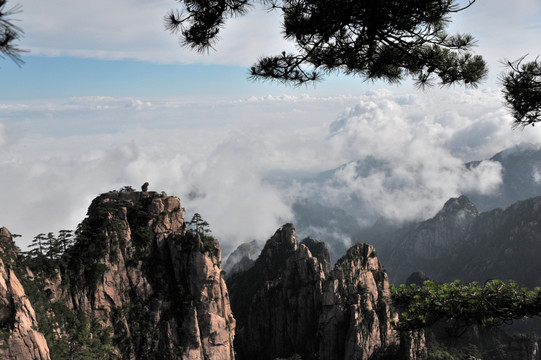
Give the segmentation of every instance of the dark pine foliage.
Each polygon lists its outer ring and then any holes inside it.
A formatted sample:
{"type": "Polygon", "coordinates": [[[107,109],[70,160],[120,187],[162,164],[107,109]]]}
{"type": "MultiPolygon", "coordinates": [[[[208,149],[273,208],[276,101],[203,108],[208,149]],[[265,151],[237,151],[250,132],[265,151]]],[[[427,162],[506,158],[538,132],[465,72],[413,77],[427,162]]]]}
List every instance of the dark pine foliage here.
{"type": "MultiPolygon", "coordinates": [[[[406,77],[412,77],[420,87],[437,81],[441,85],[461,84],[474,87],[486,76],[487,67],[481,56],[474,55],[470,52],[475,42],[470,34],[449,35],[446,30],[451,14],[464,10],[476,1],[470,0],[466,6],[461,8],[455,0],[411,0],[407,1],[385,0],[360,1],[356,0],[259,0],[271,10],[282,11],[284,38],[295,43],[297,52],[261,57],[250,69],[252,79],[272,80],[297,85],[319,80],[323,74],[339,71],[349,75],[355,75],[365,80],[383,80],[396,84],[406,77]]],[[[172,10],[165,18],[166,29],[178,34],[183,45],[199,51],[208,51],[216,43],[219,32],[228,18],[245,14],[257,0],[177,0],[181,5],[181,9],[172,10]]]]}
{"type": "Polygon", "coordinates": [[[538,58],[529,62],[523,63],[525,56],[515,61],[506,61],[509,71],[501,76],[500,80],[503,86],[502,92],[508,108],[513,116],[515,126],[520,127],[531,125],[533,126],[536,122],[541,121],[541,64],[538,58]]]}
{"type": "Polygon", "coordinates": [[[13,19],[9,18],[13,15],[21,11],[21,6],[17,5],[11,8],[7,8],[7,0],[0,0],[0,58],[8,57],[18,65],[20,66],[24,63],[20,56],[25,51],[18,47],[17,42],[22,38],[23,30],[15,24],[13,19]]]}

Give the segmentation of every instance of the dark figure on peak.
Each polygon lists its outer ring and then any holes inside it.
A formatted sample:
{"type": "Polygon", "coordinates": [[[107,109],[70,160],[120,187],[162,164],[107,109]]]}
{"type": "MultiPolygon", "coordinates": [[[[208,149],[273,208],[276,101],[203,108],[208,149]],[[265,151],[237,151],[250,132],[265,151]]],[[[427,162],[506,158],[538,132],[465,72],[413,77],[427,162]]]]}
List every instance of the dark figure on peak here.
{"type": "Polygon", "coordinates": [[[149,184],[148,182],[145,182],[142,186],[141,188],[143,192],[147,192],[149,184]]]}

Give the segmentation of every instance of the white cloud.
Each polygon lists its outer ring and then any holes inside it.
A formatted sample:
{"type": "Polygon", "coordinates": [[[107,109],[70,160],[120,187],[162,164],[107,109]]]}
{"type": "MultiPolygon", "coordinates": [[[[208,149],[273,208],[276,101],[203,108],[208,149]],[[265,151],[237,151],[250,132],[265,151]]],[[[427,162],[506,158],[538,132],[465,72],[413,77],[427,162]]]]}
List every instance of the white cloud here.
{"type": "MultiPolygon", "coordinates": [[[[163,19],[166,13],[179,5],[171,0],[148,1],[118,0],[113,1],[99,0],[88,2],[65,0],[42,1],[38,0],[19,0],[25,11],[17,17],[21,19],[26,35],[22,45],[36,55],[59,56],[71,56],[112,59],[135,59],[163,63],[199,63],[249,66],[260,56],[277,54],[283,50],[293,50],[293,45],[283,40],[281,32],[281,14],[276,11],[268,12],[259,4],[245,16],[231,19],[220,33],[216,51],[210,51],[208,55],[202,55],[179,46],[177,38],[164,30],[163,19]]],[[[524,0],[519,3],[505,0],[491,0],[489,7],[479,1],[467,10],[454,15],[451,31],[472,33],[478,41],[476,52],[485,56],[489,63],[492,81],[502,69],[499,61],[508,58],[513,60],[525,54],[537,54],[537,30],[541,25],[541,8],[537,0],[524,0]]]]}
{"type": "Polygon", "coordinates": [[[129,185],[137,188],[147,180],[151,189],[179,196],[190,213],[200,211],[226,249],[251,239],[266,240],[282,222],[292,220],[290,206],[295,197],[303,195],[325,200],[326,204],[347,207],[361,200],[374,216],[381,215],[400,219],[427,216],[438,210],[448,198],[464,191],[492,192],[501,181],[499,163],[485,162],[468,171],[462,164],[470,160],[487,158],[507,147],[526,141],[540,143],[538,127],[513,132],[508,116],[501,109],[497,92],[435,90],[423,93],[403,94],[387,91],[373,91],[359,97],[280,96],[217,101],[170,99],[116,98],[106,97],[74,98],[56,102],[5,104],[0,108],[2,119],[0,138],[11,145],[0,148],[1,186],[9,191],[0,191],[0,218],[11,231],[24,234],[26,242],[37,233],[73,228],[81,221],[92,198],[100,193],[129,185]],[[321,186],[312,184],[271,186],[265,179],[265,174],[275,169],[314,172],[327,170],[352,162],[321,186]],[[360,176],[353,163],[368,156],[379,161],[380,166],[360,176]],[[16,135],[6,130],[16,127],[18,142],[10,140],[16,135]],[[190,200],[190,192],[198,195],[190,200]]]}
{"type": "Polygon", "coordinates": [[[320,199],[324,204],[345,208],[363,218],[373,219],[382,216],[396,220],[412,220],[430,216],[440,208],[447,199],[465,193],[489,194],[497,190],[501,183],[501,166],[498,162],[484,161],[472,169],[465,168],[464,163],[471,160],[488,158],[502,149],[524,141],[539,142],[539,133],[533,129],[523,132],[512,132],[509,117],[500,109],[498,92],[475,91],[467,92],[430,92],[404,97],[385,91],[367,95],[354,107],[346,111],[330,124],[330,140],[334,155],[347,164],[321,186],[313,184],[297,191],[303,196],[320,199]],[[357,160],[366,160],[361,164],[357,160]]]}
{"type": "Polygon", "coordinates": [[[220,40],[216,47],[216,51],[210,51],[208,55],[202,55],[188,49],[180,47],[178,38],[164,30],[164,17],[172,9],[178,7],[177,3],[171,0],[147,1],[117,0],[113,2],[105,0],[98,0],[87,2],[67,0],[56,0],[45,2],[37,0],[19,0],[25,11],[18,16],[22,22],[26,34],[23,44],[34,55],[83,57],[109,59],[134,59],[162,63],[206,63],[248,66],[264,53],[276,53],[292,48],[282,39],[279,15],[275,12],[268,13],[260,6],[256,6],[247,16],[230,19],[220,34],[220,40]]]}
{"type": "Polygon", "coordinates": [[[0,150],[5,146],[6,146],[8,141],[7,136],[7,135],[6,131],[4,127],[0,122],[0,150]]]}

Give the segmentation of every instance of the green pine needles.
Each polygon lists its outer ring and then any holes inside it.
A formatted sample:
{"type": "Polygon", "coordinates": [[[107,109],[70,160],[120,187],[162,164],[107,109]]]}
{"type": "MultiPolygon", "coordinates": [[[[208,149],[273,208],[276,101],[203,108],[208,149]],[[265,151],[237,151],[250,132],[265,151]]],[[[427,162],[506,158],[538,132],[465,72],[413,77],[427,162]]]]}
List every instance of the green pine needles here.
{"type": "MultiPolygon", "coordinates": [[[[456,0],[404,1],[380,0],[363,1],[351,0],[260,0],[268,9],[282,12],[284,38],[296,44],[296,52],[261,57],[250,69],[251,78],[300,85],[320,80],[325,73],[340,72],[367,80],[382,80],[392,83],[399,83],[407,77],[413,78],[417,85],[422,87],[436,82],[443,86],[457,84],[476,86],[487,74],[486,62],[481,57],[470,52],[476,41],[470,34],[449,35],[446,30],[451,15],[470,7],[476,0],[470,0],[466,6],[460,7],[456,0]]],[[[165,18],[165,29],[179,35],[182,45],[202,52],[207,51],[213,47],[227,19],[245,14],[257,1],[239,0],[177,0],[181,5],[181,9],[172,10],[165,18]]]]}
{"type": "Polygon", "coordinates": [[[440,284],[430,281],[425,281],[423,287],[413,284],[409,286],[391,287],[391,292],[394,305],[401,311],[399,321],[394,324],[398,330],[408,331],[425,328],[443,319],[455,319],[465,326],[477,324],[487,327],[498,326],[511,323],[515,320],[541,315],[541,288],[530,290],[517,284],[513,281],[505,282],[498,280],[491,280],[482,285],[476,282],[466,285],[458,281],[450,283],[440,284]]]}

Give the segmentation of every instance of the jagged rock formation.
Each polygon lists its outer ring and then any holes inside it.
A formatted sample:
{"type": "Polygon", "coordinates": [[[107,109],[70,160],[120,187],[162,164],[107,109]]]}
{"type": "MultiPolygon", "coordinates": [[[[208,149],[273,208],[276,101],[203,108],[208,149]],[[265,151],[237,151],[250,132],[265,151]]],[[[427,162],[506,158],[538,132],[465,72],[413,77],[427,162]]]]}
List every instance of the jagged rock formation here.
{"type": "MultiPolygon", "coordinates": [[[[321,246],[313,241],[297,244],[295,228],[290,223],[280,229],[269,239],[253,267],[228,279],[232,307],[237,319],[238,329],[235,344],[239,359],[267,359],[284,358],[297,354],[304,359],[338,360],[347,359],[367,359],[390,350],[395,351],[400,343],[398,334],[391,328],[390,321],[396,317],[390,309],[389,283],[372,246],[365,244],[355,245],[335,266],[331,272],[326,271],[329,265],[328,252],[322,251],[321,246]],[[328,256],[321,259],[312,255],[310,248],[319,249],[319,256],[328,256]]],[[[422,341],[415,341],[410,337],[410,346],[418,345],[417,349],[411,348],[403,349],[403,354],[411,354],[412,359],[423,352],[422,341]]],[[[422,339],[422,333],[416,339],[422,339]]]]}
{"type": "Polygon", "coordinates": [[[390,321],[397,318],[391,311],[389,284],[386,275],[377,258],[375,249],[371,245],[365,244],[356,244],[336,264],[329,280],[325,282],[323,294],[323,310],[320,320],[320,331],[323,335],[320,348],[320,356],[324,359],[368,359],[377,351],[398,343],[397,333],[392,330],[390,321]]]}
{"type": "Polygon", "coordinates": [[[318,241],[308,237],[301,241],[301,245],[305,245],[310,251],[313,257],[317,258],[322,267],[323,273],[328,274],[332,269],[332,265],[330,259],[330,253],[327,245],[323,242],[318,241]]]}
{"type": "Polygon", "coordinates": [[[50,360],[49,349],[43,334],[36,330],[38,326],[35,313],[33,308],[26,296],[24,289],[12,269],[11,262],[17,260],[17,250],[13,242],[11,233],[4,226],[0,230],[0,358],[4,359],[15,360],[23,359],[50,360]]]}
{"type": "Polygon", "coordinates": [[[306,246],[297,244],[294,227],[288,224],[275,233],[265,246],[253,267],[246,271],[233,275],[228,282],[234,314],[238,323],[243,325],[238,331],[235,347],[240,359],[273,359],[277,357],[286,357],[298,352],[302,357],[318,352],[318,346],[314,335],[317,333],[319,312],[321,307],[322,284],[325,276],[317,259],[312,256],[306,246]]]}
{"type": "MultiPolygon", "coordinates": [[[[473,224],[464,240],[454,246],[448,262],[456,266],[460,264],[459,278],[465,281],[483,281],[494,278],[505,280],[512,279],[525,286],[532,287],[541,286],[541,265],[537,255],[541,250],[541,197],[536,197],[515,203],[504,210],[498,209],[480,214],[473,224]]],[[[448,271],[442,271],[441,277],[446,279],[454,276],[448,271]]]]}
{"type": "Polygon", "coordinates": [[[48,288],[54,301],[62,301],[74,310],[84,313],[87,318],[100,321],[103,327],[109,327],[112,331],[115,357],[123,359],[160,359],[221,360],[234,359],[233,340],[235,332],[235,321],[231,313],[227,288],[221,274],[221,249],[217,241],[210,237],[187,231],[179,198],[153,192],[120,191],[102,194],[92,202],[86,218],[77,230],[77,243],[64,255],[68,266],[49,282],[48,288]]]}
{"type": "MultiPolygon", "coordinates": [[[[465,283],[476,281],[482,283],[489,279],[513,280],[524,286],[533,288],[541,285],[541,267],[538,257],[541,247],[541,196],[517,202],[505,209],[496,209],[478,214],[470,201],[464,197],[448,200],[444,208],[436,217],[397,232],[391,257],[384,260],[392,282],[403,283],[411,272],[420,270],[432,279],[441,282],[460,280],[465,283]],[[425,255],[430,251],[433,257],[425,255]],[[461,217],[462,221],[455,221],[461,217]]],[[[539,350],[539,339],[518,336],[513,338],[502,331],[496,339],[495,332],[489,334],[475,330],[479,333],[472,337],[468,332],[461,338],[469,340],[460,345],[474,344],[488,358],[497,360],[512,359],[535,359],[541,357],[539,350]]],[[[507,332],[529,332],[534,331],[541,335],[541,322],[538,317],[501,329],[507,332]]],[[[422,276],[416,281],[412,281],[417,283],[422,282],[422,276]]],[[[443,332],[437,334],[440,342],[443,332]]]]}

